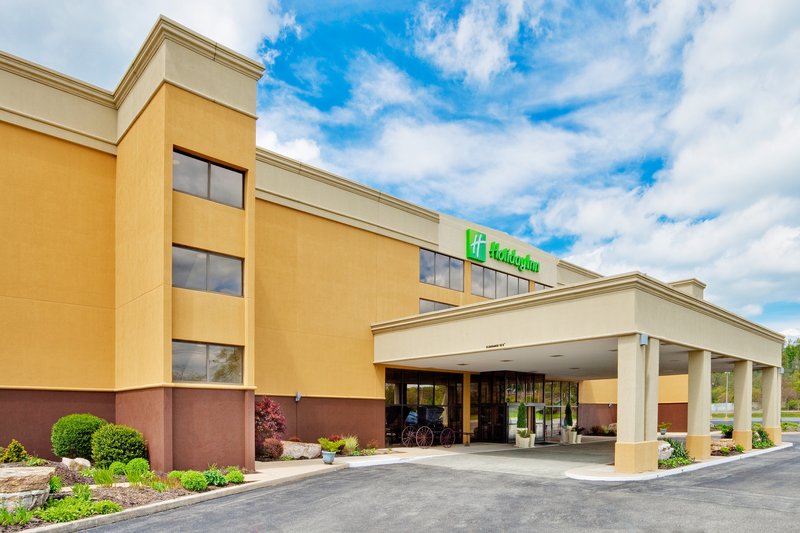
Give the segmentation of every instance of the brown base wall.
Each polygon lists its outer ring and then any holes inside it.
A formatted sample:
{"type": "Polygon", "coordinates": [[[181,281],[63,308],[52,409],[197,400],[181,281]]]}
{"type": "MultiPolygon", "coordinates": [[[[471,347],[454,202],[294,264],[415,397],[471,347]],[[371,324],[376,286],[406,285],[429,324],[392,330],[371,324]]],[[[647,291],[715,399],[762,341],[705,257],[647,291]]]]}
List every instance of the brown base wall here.
{"type": "MultiPolygon", "coordinates": [[[[333,434],[348,435],[357,435],[361,447],[374,440],[382,448],[385,437],[385,401],[378,399],[374,400],[331,398],[303,398],[297,403],[293,397],[269,396],[278,402],[287,421],[287,438],[295,436],[306,442],[315,442],[319,437],[333,434]]],[[[256,401],[260,400],[263,396],[257,396],[256,401]]]]}
{"type": "Polygon", "coordinates": [[[175,469],[204,469],[214,463],[220,466],[238,465],[250,470],[254,469],[254,391],[207,389],[153,388],[116,393],[55,391],[0,390],[0,446],[5,446],[13,437],[21,442],[29,453],[48,459],[57,459],[52,453],[50,439],[51,426],[62,416],[73,413],[91,413],[113,423],[125,424],[141,431],[147,441],[151,464],[154,469],[164,471],[175,469]]]}
{"type": "MultiPolygon", "coordinates": [[[[617,421],[617,404],[589,404],[581,403],[579,407],[579,417],[578,424],[583,427],[588,431],[594,426],[599,426],[608,425],[617,421]]],[[[658,421],[672,423],[668,431],[683,432],[687,431],[688,409],[688,403],[665,403],[658,406],[658,421]]]]}
{"type": "Polygon", "coordinates": [[[14,438],[23,444],[29,453],[47,459],[53,460],[57,459],[53,453],[50,438],[52,426],[60,417],[74,413],[90,413],[111,422],[115,422],[115,394],[111,392],[45,391],[0,389],[0,446],[5,446],[14,438]]]}

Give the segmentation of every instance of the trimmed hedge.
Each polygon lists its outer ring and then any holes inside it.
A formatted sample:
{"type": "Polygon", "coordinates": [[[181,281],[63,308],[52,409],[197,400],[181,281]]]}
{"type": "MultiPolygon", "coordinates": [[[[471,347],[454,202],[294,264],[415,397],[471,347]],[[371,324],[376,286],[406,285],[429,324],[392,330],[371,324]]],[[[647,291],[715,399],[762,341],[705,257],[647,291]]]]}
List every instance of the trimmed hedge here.
{"type": "Polygon", "coordinates": [[[181,484],[184,489],[195,492],[201,492],[207,490],[208,482],[205,476],[202,472],[194,471],[190,470],[183,473],[180,478],[181,484]]]}
{"type": "Polygon", "coordinates": [[[104,468],[116,461],[126,464],[135,458],[148,458],[146,442],[142,434],[135,429],[125,425],[107,424],[96,431],[91,440],[92,458],[96,466],[104,468]]]}
{"type": "Polygon", "coordinates": [[[60,419],[52,426],[51,437],[52,448],[55,456],[73,458],[79,457],[89,459],[92,453],[91,440],[93,433],[101,427],[108,424],[106,420],[88,413],[66,415],[60,419]]]}

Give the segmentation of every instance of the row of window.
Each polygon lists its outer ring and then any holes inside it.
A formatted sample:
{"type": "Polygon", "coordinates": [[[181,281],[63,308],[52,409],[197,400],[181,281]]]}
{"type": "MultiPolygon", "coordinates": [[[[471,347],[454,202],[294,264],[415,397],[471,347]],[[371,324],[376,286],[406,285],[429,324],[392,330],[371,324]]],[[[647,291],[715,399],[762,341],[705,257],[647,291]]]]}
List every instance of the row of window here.
{"type": "MultiPolygon", "coordinates": [[[[464,261],[436,252],[420,249],[420,260],[419,281],[425,283],[463,292],[464,288],[464,261]]],[[[529,292],[529,280],[475,264],[471,264],[471,294],[489,298],[500,298],[529,292]]],[[[534,281],[534,290],[541,290],[550,287],[534,281]]],[[[420,306],[420,313],[438,309],[429,309],[429,305],[425,304],[427,311],[422,311],[423,304],[421,299],[420,306]]]]}
{"type": "Polygon", "coordinates": [[[244,208],[244,173],[173,150],[173,189],[182,192],[238,208],[244,208]]]}
{"type": "Polygon", "coordinates": [[[529,292],[529,284],[528,280],[474,264],[471,264],[471,291],[473,295],[482,296],[488,298],[501,298],[529,292]]]}

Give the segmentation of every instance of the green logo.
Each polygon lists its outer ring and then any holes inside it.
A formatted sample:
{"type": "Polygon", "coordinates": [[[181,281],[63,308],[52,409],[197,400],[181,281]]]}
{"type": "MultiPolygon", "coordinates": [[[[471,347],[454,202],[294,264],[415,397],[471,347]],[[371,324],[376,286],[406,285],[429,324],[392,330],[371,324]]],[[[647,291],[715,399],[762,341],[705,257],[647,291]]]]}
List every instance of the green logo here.
{"type": "Polygon", "coordinates": [[[485,234],[471,229],[466,229],[466,255],[468,259],[475,260],[481,262],[485,262],[487,253],[487,240],[485,234]]]}

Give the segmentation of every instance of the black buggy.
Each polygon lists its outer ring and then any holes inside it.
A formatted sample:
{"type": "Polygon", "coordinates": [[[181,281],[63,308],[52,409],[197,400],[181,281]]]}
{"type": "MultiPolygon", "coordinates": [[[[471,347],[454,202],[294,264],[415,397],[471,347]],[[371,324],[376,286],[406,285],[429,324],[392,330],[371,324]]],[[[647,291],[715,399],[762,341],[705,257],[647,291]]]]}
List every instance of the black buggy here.
{"type": "Polygon", "coordinates": [[[403,430],[401,436],[401,441],[404,446],[409,447],[416,445],[422,448],[427,448],[433,445],[437,439],[443,447],[448,448],[452,446],[455,441],[455,431],[451,428],[445,426],[442,420],[443,416],[444,408],[437,406],[420,406],[414,416],[410,415],[406,420],[406,426],[403,430]]]}

